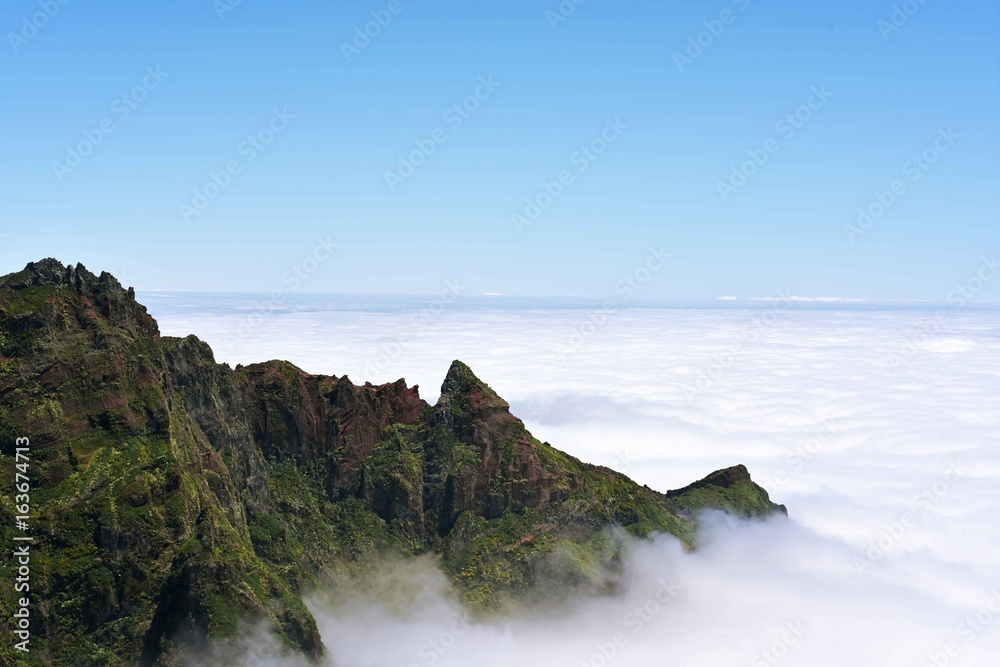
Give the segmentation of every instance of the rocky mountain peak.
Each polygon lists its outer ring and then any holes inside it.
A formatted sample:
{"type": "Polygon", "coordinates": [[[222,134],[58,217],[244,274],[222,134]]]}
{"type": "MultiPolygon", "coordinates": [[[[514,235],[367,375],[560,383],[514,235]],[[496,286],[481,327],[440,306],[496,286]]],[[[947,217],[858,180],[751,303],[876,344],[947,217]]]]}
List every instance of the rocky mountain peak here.
{"type": "Polygon", "coordinates": [[[104,271],[98,276],[88,270],[82,263],[65,265],[54,258],[47,258],[37,261],[29,262],[22,271],[8,276],[4,285],[13,289],[22,289],[33,286],[52,286],[73,288],[79,291],[98,292],[127,291],[134,298],[134,290],[125,290],[119,281],[110,273],[104,271]]]}
{"type": "MultiPolygon", "coordinates": [[[[332,573],[365,567],[384,551],[412,555],[434,553],[466,602],[482,610],[530,595],[554,573],[573,586],[589,581],[592,571],[615,566],[617,556],[598,546],[608,527],[618,526],[639,537],[662,531],[695,548],[698,511],[715,509],[761,519],[781,511],[741,466],[722,470],[678,492],[659,493],[609,469],[590,465],[533,437],[503,399],[460,360],[450,364],[437,405],[431,409],[404,380],[381,385],[355,385],[345,376],[314,375],[281,360],[232,368],[216,361],[210,347],[196,338],[160,337],[154,319],[112,275],[44,258],[0,279],[0,433],[9,442],[26,433],[31,435],[33,484],[39,494],[33,513],[39,549],[58,564],[57,575],[39,580],[37,596],[60,605],[39,607],[39,637],[55,664],[91,664],[101,654],[109,667],[177,664],[178,650],[237,635],[242,620],[271,626],[287,646],[317,662],[325,651],[316,624],[300,596],[332,573]]],[[[15,527],[13,502],[0,500],[0,541],[11,542],[15,527]]],[[[15,458],[0,451],[0,477],[13,479],[15,458]]],[[[13,589],[0,590],[0,608],[13,607],[13,589]]],[[[0,664],[14,664],[10,647],[0,642],[0,664]]]]}
{"type": "Polygon", "coordinates": [[[8,305],[20,300],[25,307],[13,310],[24,310],[39,301],[43,303],[68,292],[82,297],[113,323],[142,335],[155,335],[159,333],[155,320],[149,316],[145,307],[136,302],[134,288],[126,288],[111,274],[105,271],[96,276],[81,263],[65,265],[53,257],[27,263],[21,271],[0,277],[0,288],[7,288],[13,291],[13,298],[7,299],[8,305]]]}
{"type": "Polygon", "coordinates": [[[492,409],[505,411],[509,410],[509,404],[490,387],[476,376],[468,365],[459,360],[454,360],[451,364],[441,388],[441,397],[438,405],[445,406],[467,403],[469,408],[475,410],[492,409]]]}
{"type": "Polygon", "coordinates": [[[785,506],[771,503],[767,492],[753,482],[749,472],[745,465],[740,464],[716,471],[703,478],[683,488],[666,492],[665,496],[669,499],[681,499],[681,504],[687,509],[697,511],[705,508],[725,507],[735,514],[751,516],[760,511],[777,512],[788,515],[785,506]]]}

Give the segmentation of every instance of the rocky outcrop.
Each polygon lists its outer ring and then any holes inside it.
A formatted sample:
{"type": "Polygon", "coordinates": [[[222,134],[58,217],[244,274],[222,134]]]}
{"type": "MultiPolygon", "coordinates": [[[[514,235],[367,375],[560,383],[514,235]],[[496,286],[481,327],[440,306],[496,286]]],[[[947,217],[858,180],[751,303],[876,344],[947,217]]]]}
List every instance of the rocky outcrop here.
{"type": "Polygon", "coordinates": [[[452,363],[443,384],[439,400],[430,416],[431,444],[444,467],[435,471],[443,484],[443,494],[434,500],[439,510],[439,530],[445,535],[463,512],[470,511],[489,520],[513,509],[546,507],[550,503],[562,501],[582,486],[582,477],[567,457],[563,461],[550,446],[539,442],[528,433],[522,421],[511,414],[507,403],[473,374],[468,366],[457,360],[452,363]]]}
{"type": "Polygon", "coordinates": [[[666,492],[665,497],[674,502],[677,507],[691,514],[704,509],[721,509],[740,517],[747,518],[772,513],[788,514],[785,506],[771,503],[766,493],[761,493],[760,488],[752,480],[748,470],[743,464],[714,472],[702,479],[680,489],[666,492]]]}
{"type": "Polygon", "coordinates": [[[346,377],[310,375],[285,361],[271,361],[242,368],[235,373],[250,407],[249,421],[255,443],[266,456],[319,466],[327,477],[326,486],[331,496],[336,499],[358,494],[363,463],[378,443],[384,439],[386,429],[395,424],[412,425],[420,420],[427,405],[420,398],[416,387],[409,388],[403,380],[380,386],[356,386],[346,377]]]}
{"type": "MultiPolygon", "coordinates": [[[[684,489],[661,495],[609,469],[588,465],[534,438],[501,397],[458,360],[448,369],[437,404],[429,405],[403,380],[379,386],[354,384],[346,377],[312,375],[286,362],[272,361],[233,369],[216,361],[210,347],[196,338],[160,337],[155,321],[113,277],[46,259],[0,279],[0,437],[5,442],[27,435],[32,441],[33,526],[38,557],[33,572],[37,664],[172,665],[181,649],[239,632],[243,621],[262,621],[274,627],[289,649],[318,660],[325,650],[300,594],[333,570],[343,572],[385,548],[408,554],[436,550],[469,604],[495,608],[530,592],[539,576],[586,584],[596,561],[614,562],[614,553],[600,538],[604,528],[616,524],[637,535],[668,531],[693,546],[697,511],[716,507],[744,516],[767,516],[785,509],[771,503],[742,466],[719,472],[684,489]]],[[[13,537],[13,504],[6,494],[0,500],[0,541],[13,537]]],[[[0,459],[0,475],[12,479],[14,460],[6,446],[0,459]]],[[[2,612],[13,606],[12,591],[0,590],[2,612]]],[[[0,643],[0,664],[13,660],[12,647],[0,643]]]]}

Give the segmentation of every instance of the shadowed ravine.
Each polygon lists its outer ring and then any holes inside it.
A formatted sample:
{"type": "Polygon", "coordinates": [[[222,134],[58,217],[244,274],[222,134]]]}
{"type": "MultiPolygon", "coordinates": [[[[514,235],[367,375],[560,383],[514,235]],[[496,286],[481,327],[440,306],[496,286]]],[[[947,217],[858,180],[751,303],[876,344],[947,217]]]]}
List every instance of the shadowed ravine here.
{"type": "MultiPolygon", "coordinates": [[[[20,436],[31,439],[34,632],[29,664],[86,665],[173,665],[181,650],[233,635],[246,622],[271,624],[289,649],[318,660],[325,652],[315,621],[300,597],[332,576],[348,575],[384,551],[412,555],[431,552],[470,608],[484,612],[502,610],[529,596],[538,579],[571,587],[594,585],[594,570],[614,565],[617,554],[607,528],[618,525],[636,537],[667,532],[694,549],[699,510],[721,509],[742,517],[765,517],[781,511],[742,466],[729,467],[678,491],[659,493],[607,468],[589,465],[533,437],[503,399],[459,360],[451,363],[436,404],[429,405],[403,380],[383,385],[355,385],[346,377],[312,375],[282,360],[234,368],[215,362],[211,348],[195,337],[162,337],[153,318],[113,276],[45,259],[0,279],[0,430],[3,479],[14,478],[10,443],[20,436]]],[[[0,510],[0,540],[11,543],[15,513],[12,498],[4,494],[0,510]]],[[[4,615],[14,608],[14,592],[7,586],[0,595],[4,615]]],[[[14,648],[6,640],[0,647],[0,664],[13,662],[14,648]]]]}

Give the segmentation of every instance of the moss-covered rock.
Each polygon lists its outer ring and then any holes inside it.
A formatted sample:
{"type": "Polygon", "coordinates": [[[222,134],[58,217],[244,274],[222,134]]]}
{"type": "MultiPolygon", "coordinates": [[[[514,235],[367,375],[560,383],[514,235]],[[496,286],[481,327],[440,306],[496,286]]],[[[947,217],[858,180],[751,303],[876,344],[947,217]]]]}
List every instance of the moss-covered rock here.
{"type": "MultiPolygon", "coordinates": [[[[182,651],[237,633],[244,622],[271,624],[288,648],[317,660],[325,650],[301,594],[326,580],[365,569],[383,549],[406,555],[434,552],[470,606],[488,613],[545,590],[613,590],[623,534],[670,533],[693,547],[698,510],[719,508],[747,518],[781,512],[741,466],[716,473],[686,488],[663,495],[608,469],[589,465],[534,438],[501,398],[464,363],[453,362],[436,405],[429,405],[403,380],[381,386],[355,385],[346,377],[312,375],[286,362],[272,361],[234,369],[216,362],[209,346],[195,338],[161,338],[154,320],[112,276],[44,259],[0,280],[0,478],[14,478],[13,438],[31,437],[34,648],[28,664],[89,665],[173,665],[182,651]]],[[[13,534],[13,498],[0,494],[0,540],[9,544],[13,534]]],[[[0,588],[0,613],[7,617],[15,604],[13,591],[0,588]]],[[[0,641],[0,664],[14,664],[9,633],[0,641]]],[[[0,576],[10,580],[11,561],[0,560],[0,576]]]]}

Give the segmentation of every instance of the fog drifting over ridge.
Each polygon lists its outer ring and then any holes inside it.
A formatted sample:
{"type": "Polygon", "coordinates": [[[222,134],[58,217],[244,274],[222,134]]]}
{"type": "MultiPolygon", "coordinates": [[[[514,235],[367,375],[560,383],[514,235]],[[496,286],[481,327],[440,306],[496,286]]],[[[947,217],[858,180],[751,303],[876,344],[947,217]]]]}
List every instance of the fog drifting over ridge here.
{"type": "Polygon", "coordinates": [[[419,590],[390,600],[340,591],[335,601],[313,599],[312,607],[334,664],[345,667],[385,665],[733,665],[993,665],[1000,643],[1000,453],[996,447],[1000,409],[1000,308],[983,306],[942,311],[926,306],[843,304],[820,307],[784,299],[754,304],[619,309],[602,317],[601,306],[462,302],[305,297],[264,310],[251,296],[143,295],[165,336],[194,333],[212,345],[218,360],[236,364],[282,357],[311,372],[382,382],[404,377],[433,402],[450,360],[460,358],[504,397],[536,436],[585,460],[611,466],[660,491],[684,485],[714,470],[741,462],[789,511],[791,519],[744,525],[714,517],[698,552],[688,555],[670,538],[630,543],[621,595],[611,598],[579,598],[567,609],[529,611],[527,617],[480,624],[465,618],[430,561],[402,566],[419,590]],[[635,611],[651,599],[660,607],[636,628],[635,611]],[[452,633],[453,644],[443,651],[427,645],[452,633]],[[671,592],[662,603],[655,595],[666,585],[671,592]]]}

